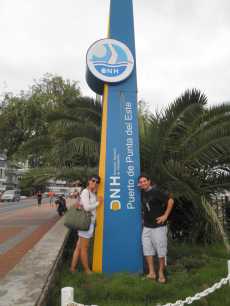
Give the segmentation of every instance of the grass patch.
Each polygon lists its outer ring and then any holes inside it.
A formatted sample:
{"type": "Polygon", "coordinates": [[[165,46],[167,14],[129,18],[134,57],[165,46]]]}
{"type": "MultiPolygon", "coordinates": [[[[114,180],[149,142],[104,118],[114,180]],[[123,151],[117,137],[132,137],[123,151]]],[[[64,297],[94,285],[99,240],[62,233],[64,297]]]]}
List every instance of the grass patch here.
{"type": "MultiPolygon", "coordinates": [[[[159,303],[163,304],[175,301],[179,299],[183,299],[209,287],[227,275],[227,260],[229,257],[223,245],[220,244],[211,246],[193,246],[186,244],[172,244],[169,250],[168,264],[167,271],[168,283],[164,285],[148,280],[143,279],[143,275],[139,275],[124,273],[119,273],[111,275],[99,274],[94,274],[90,276],[86,276],[80,271],[75,274],[69,274],[69,258],[65,263],[62,268],[58,277],[58,282],[50,294],[50,299],[47,306],[60,306],[60,289],[67,286],[74,287],[75,295],[75,301],[86,305],[113,306],[153,306],[159,303]]],[[[209,296],[191,305],[212,306],[230,306],[230,291],[229,286],[225,286],[209,296]]]]}

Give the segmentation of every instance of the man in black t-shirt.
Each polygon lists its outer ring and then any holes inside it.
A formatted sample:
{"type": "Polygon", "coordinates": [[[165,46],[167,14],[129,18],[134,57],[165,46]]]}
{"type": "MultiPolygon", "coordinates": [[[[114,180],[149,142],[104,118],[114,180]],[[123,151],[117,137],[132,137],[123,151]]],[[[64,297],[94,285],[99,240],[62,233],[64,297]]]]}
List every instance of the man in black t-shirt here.
{"type": "Polygon", "coordinates": [[[146,175],[144,174],[138,177],[138,184],[142,192],[142,197],[143,225],[142,239],[143,251],[147,264],[148,268],[148,272],[147,278],[156,280],[156,273],[154,269],[154,265],[153,256],[157,255],[159,259],[159,271],[158,280],[161,284],[166,282],[164,271],[165,269],[165,258],[167,254],[167,228],[166,223],[169,216],[172,210],[174,203],[172,197],[167,194],[160,191],[156,185],[151,186],[151,179],[146,175]]]}

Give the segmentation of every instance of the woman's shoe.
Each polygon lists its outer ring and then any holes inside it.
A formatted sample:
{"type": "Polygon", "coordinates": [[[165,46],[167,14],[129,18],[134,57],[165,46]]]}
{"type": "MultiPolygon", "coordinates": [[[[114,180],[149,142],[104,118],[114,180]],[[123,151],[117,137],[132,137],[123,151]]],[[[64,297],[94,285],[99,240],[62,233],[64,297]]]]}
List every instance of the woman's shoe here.
{"type": "Polygon", "coordinates": [[[153,280],[155,281],[156,279],[156,275],[154,274],[148,274],[147,276],[146,274],[146,279],[153,280]]]}

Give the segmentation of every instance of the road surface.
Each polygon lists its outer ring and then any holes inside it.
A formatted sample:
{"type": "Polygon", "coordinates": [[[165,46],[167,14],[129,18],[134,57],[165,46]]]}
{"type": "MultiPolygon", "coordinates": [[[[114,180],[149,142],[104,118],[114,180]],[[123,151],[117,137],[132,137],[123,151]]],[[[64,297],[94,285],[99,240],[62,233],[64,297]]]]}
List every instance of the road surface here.
{"type": "MultiPolygon", "coordinates": [[[[11,211],[18,209],[35,206],[37,205],[37,201],[36,198],[31,198],[33,197],[25,199],[18,201],[20,202],[0,202],[0,217],[2,212],[3,213],[11,211]]],[[[48,202],[49,201],[48,198],[43,198],[42,201],[43,204],[48,202]]]]}

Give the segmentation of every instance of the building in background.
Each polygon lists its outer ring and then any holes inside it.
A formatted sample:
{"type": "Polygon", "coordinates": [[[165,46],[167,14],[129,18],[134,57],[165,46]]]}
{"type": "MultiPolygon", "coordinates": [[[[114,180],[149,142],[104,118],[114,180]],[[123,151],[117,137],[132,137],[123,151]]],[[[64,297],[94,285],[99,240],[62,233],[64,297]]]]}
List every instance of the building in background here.
{"type": "Polygon", "coordinates": [[[55,193],[55,195],[60,195],[62,194],[66,196],[69,195],[70,191],[70,187],[68,183],[66,181],[62,180],[56,180],[50,179],[47,184],[47,191],[51,191],[55,193]]]}
{"type": "Polygon", "coordinates": [[[7,159],[5,154],[1,154],[0,152],[0,192],[1,192],[5,191],[6,187],[7,177],[6,173],[7,171],[7,159]]]}
{"type": "Polygon", "coordinates": [[[27,162],[23,163],[13,163],[7,160],[7,158],[6,154],[2,153],[0,153],[0,192],[4,192],[6,190],[15,189],[19,189],[19,182],[22,176],[28,169],[28,164],[27,162]]]}

